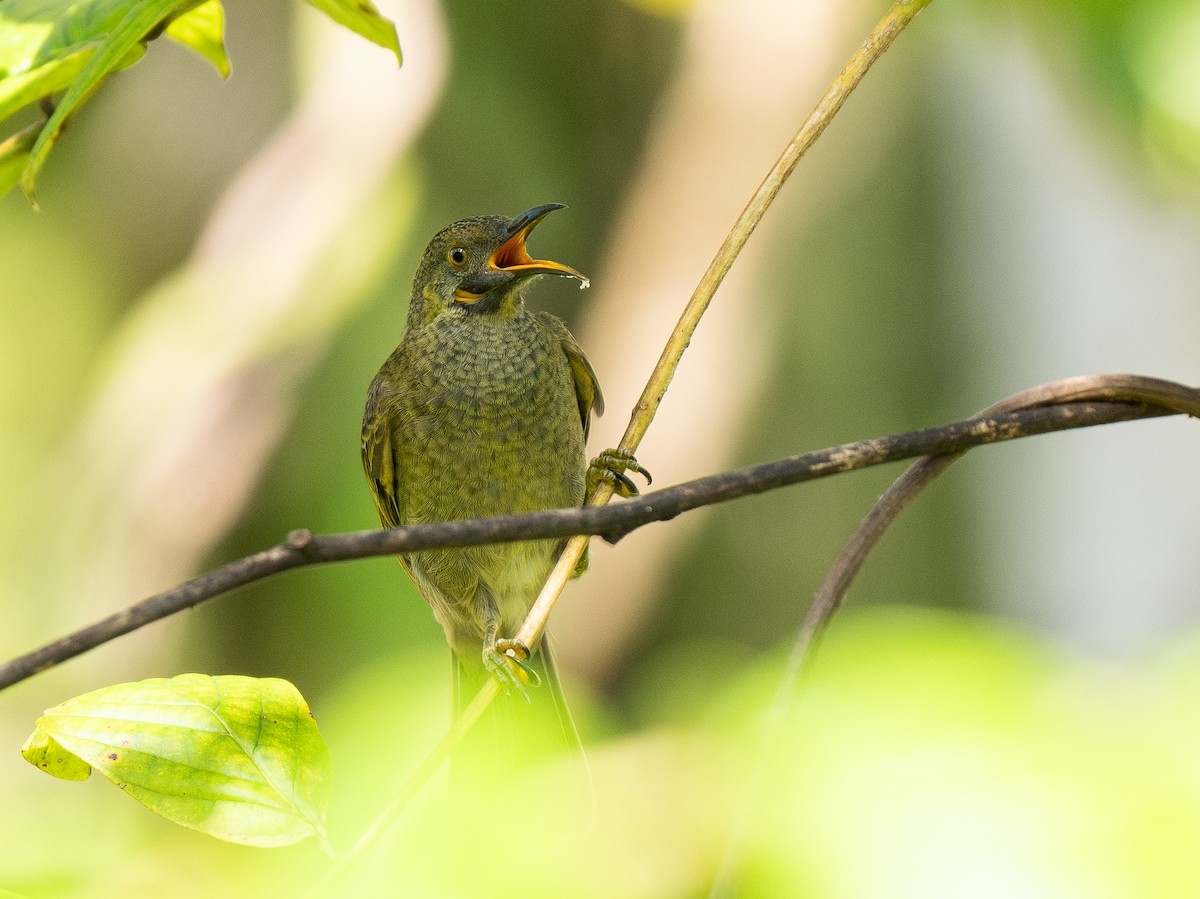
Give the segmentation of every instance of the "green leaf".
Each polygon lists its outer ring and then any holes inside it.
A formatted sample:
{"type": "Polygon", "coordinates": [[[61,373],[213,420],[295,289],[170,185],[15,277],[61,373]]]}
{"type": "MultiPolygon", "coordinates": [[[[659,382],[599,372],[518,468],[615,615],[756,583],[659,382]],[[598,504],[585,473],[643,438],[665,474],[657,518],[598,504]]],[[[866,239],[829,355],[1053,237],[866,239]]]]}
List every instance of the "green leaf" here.
{"type": "MultiPolygon", "coordinates": [[[[96,46],[91,46],[62,59],[54,60],[30,72],[0,81],[0,118],[6,117],[27,106],[44,98],[68,89],[84,68],[96,50],[96,46]]],[[[118,70],[131,66],[141,59],[146,51],[145,45],[135,44],[113,69],[118,70]]]]}
{"type": "Polygon", "coordinates": [[[60,779],[80,781],[89,778],[92,769],[89,764],[67,750],[43,730],[37,728],[21,749],[22,756],[31,764],[51,775],[60,779]]]}
{"type": "Polygon", "coordinates": [[[325,13],[335,21],[381,47],[392,51],[396,56],[398,63],[402,63],[402,56],[394,23],[382,16],[370,0],[307,0],[311,5],[325,13]]]}
{"type": "Polygon", "coordinates": [[[152,811],[179,824],[231,842],[264,847],[287,845],[316,834],[325,843],[324,822],[330,795],[330,758],[307,705],[292,683],[278,679],[190,674],[112,686],[80,696],[45,712],[30,742],[39,746],[48,739],[91,766],[152,811]]]}
{"type": "Polygon", "coordinates": [[[0,196],[2,196],[18,183],[20,176],[43,122],[39,121],[32,124],[21,131],[0,142],[0,196]]]}
{"type": "MultiPolygon", "coordinates": [[[[25,106],[56,93],[66,90],[82,70],[110,31],[119,24],[130,4],[130,0],[93,0],[72,5],[62,0],[0,0],[0,119],[6,118],[25,106]]],[[[117,69],[134,64],[145,52],[141,45],[132,49],[128,57],[118,62],[117,69]]]]}
{"type": "MultiPolygon", "coordinates": [[[[144,55],[146,42],[162,34],[184,44],[211,62],[224,77],[229,75],[230,65],[224,44],[224,11],[220,0],[0,0],[0,121],[31,104],[66,91],[30,148],[22,147],[24,166],[19,183],[33,201],[36,181],[45,160],[72,115],[79,110],[112,72],[133,65],[144,55]]],[[[400,49],[394,23],[383,17],[369,0],[308,0],[313,5],[347,28],[400,56],[400,49]]],[[[12,187],[11,168],[16,156],[11,155],[0,161],[0,194],[12,187]]]]}
{"type": "Polygon", "coordinates": [[[200,5],[201,0],[141,0],[122,4],[127,8],[124,15],[112,30],[108,32],[60,102],[42,130],[33,148],[21,179],[21,185],[28,196],[33,200],[36,179],[45,159],[66,121],[94,92],[108,75],[119,67],[136,45],[150,36],[154,29],[173,15],[179,15],[200,5]]]}
{"type": "Polygon", "coordinates": [[[173,20],[166,28],[165,35],[187,46],[211,62],[224,79],[230,75],[230,64],[224,44],[224,10],[219,0],[208,0],[199,6],[173,20]]]}
{"type": "Polygon", "coordinates": [[[86,0],[74,4],[66,0],[3,0],[0,4],[0,77],[24,73],[53,60],[70,55],[85,46],[99,41],[124,17],[131,0],[86,0]]]}

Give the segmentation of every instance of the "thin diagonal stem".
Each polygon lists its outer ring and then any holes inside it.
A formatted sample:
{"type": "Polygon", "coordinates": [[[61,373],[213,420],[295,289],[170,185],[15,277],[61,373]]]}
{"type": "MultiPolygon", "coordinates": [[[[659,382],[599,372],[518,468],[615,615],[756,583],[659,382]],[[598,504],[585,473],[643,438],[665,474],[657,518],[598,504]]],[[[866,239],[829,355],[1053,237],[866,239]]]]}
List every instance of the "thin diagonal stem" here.
{"type": "MultiPolygon", "coordinates": [[[[903,30],[931,0],[903,0],[894,4],[842,69],[789,142],[742,211],[691,296],[667,342],[632,413],[619,450],[634,454],[655,416],[692,336],[722,281],[801,158],[818,139],[867,72],[903,30]]],[[[516,641],[532,647],[544,629],[550,613],[588,543],[589,538],[583,535],[568,542],[559,560],[517,634],[516,641]]],[[[592,505],[605,505],[613,495],[612,486],[603,482],[590,500],[592,505]]]]}

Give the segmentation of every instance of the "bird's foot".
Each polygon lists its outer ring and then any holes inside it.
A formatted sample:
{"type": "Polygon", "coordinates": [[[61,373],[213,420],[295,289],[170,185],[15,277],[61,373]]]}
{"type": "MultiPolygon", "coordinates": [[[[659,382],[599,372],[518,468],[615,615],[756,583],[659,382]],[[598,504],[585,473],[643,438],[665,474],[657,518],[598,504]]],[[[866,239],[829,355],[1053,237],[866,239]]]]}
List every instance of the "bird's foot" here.
{"type": "Polygon", "coordinates": [[[639,464],[631,452],[618,449],[609,449],[600,453],[589,465],[586,476],[586,500],[590,500],[601,482],[610,484],[616,494],[624,498],[630,498],[639,495],[639,489],[624,472],[630,471],[637,472],[645,478],[648,485],[652,483],[652,477],[648,471],[639,464]]]}
{"type": "Polygon", "coordinates": [[[482,657],[484,666],[507,694],[520,696],[528,702],[529,698],[525,688],[529,686],[538,687],[541,680],[537,672],[526,661],[531,655],[529,648],[522,642],[509,639],[497,639],[484,646],[482,657]]]}

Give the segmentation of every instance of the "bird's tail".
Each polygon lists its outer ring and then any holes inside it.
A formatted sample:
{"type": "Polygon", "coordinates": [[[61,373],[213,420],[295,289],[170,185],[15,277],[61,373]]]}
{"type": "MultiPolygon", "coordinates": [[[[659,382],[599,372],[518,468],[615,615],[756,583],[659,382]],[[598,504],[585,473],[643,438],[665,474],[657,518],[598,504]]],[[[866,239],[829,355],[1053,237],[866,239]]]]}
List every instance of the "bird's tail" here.
{"type": "MultiPolygon", "coordinates": [[[[451,760],[451,776],[456,788],[478,785],[494,793],[505,784],[516,786],[539,766],[565,760],[573,770],[572,778],[580,783],[587,804],[591,803],[591,784],[581,739],[566,701],[549,642],[543,637],[540,648],[526,663],[540,678],[540,686],[526,687],[526,695],[500,693],[456,750],[451,760]]],[[[464,664],[456,655],[454,659],[454,713],[457,720],[490,676],[482,667],[464,664]]]]}

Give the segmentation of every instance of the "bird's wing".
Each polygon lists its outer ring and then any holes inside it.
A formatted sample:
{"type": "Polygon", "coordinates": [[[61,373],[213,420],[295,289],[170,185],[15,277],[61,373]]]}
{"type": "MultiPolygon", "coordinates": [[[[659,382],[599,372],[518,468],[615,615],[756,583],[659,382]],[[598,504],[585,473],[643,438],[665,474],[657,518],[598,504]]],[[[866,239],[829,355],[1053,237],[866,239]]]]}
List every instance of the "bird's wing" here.
{"type": "MultiPolygon", "coordinates": [[[[380,407],[380,400],[383,388],[382,382],[377,379],[369,390],[362,429],[361,448],[363,465],[374,499],[379,519],[383,527],[396,527],[402,524],[400,512],[400,501],[402,486],[400,473],[396,465],[392,439],[393,430],[387,416],[380,407]]],[[[412,570],[407,559],[402,555],[397,555],[398,559],[408,574],[412,577],[412,570]]]]}
{"type": "Polygon", "coordinates": [[[590,414],[593,410],[598,417],[604,413],[604,398],[595,372],[583,351],[561,320],[548,313],[542,313],[543,318],[558,336],[569,364],[574,383],[577,403],[586,440],[590,429],[590,414]]]}
{"type": "Polygon", "coordinates": [[[399,498],[400,487],[392,444],[392,428],[379,404],[383,386],[381,380],[375,380],[368,394],[362,429],[361,448],[364,470],[373,494],[380,522],[385,527],[394,527],[400,525],[399,498]]]}

